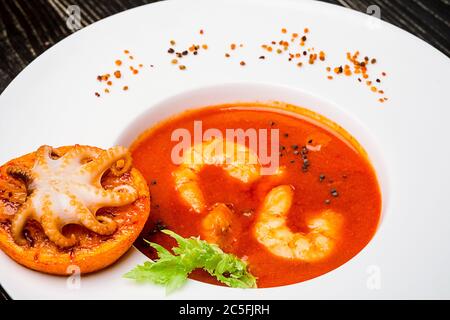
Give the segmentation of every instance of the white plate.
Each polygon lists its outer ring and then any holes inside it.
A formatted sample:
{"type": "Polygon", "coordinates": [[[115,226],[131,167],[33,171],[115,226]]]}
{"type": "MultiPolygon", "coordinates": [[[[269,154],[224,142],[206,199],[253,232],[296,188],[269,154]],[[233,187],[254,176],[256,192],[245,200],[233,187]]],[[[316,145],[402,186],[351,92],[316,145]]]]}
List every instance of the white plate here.
{"type": "MultiPolygon", "coordinates": [[[[448,58],[422,41],[388,24],[371,20],[368,16],[339,7],[313,1],[228,0],[224,1],[201,0],[197,1],[169,1],[145,6],[116,15],[83,29],[52,48],[27,67],[0,96],[0,163],[36,149],[41,143],[57,146],[78,143],[107,147],[116,143],[128,125],[140,114],[174,95],[198,88],[238,81],[249,83],[248,90],[234,90],[237,96],[224,97],[219,93],[213,98],[209,89],[197,91],[211,97],[212,101],[224,99],[270,98],[314,105],[304,105],[346,123],[347,129],[365,141],[381,177],[385,202],[383,222],[375,237],[361,253],[338,269],[315,279],[295,285],[268,289],[242,290],[218,287],[193,281],[181,290],[167,297],[171,299],[299,299],[322,298],[450,298],[450,206],[448,198],[450,175],[450,156],[448,138],[450,134],[449,82],[450,66],[448,58]],[[260,62],[257,57],[263,53],[260,44],[280,37],[282,26],[293,32],[307,27],[311,30],[309,43],[327,52],[327,62],[300,70],[275,56],[260,62]],[[325,66],[343,64],[346,51],[357,51],[378,58],[377,70],[389,72],[382,85],[390,97],[388,103],[380,104],[366,86],[358,84],[354,78],[326,79],[325,66]],[[130,88],[129,92],[118,90],[99,99],[92,94],[99,88],[95,75],[114,69],[111,65],[124,49],[128,49],[146,66],[140,74],[127,82],[130,88]],[[211,48],[197,57],[188,57],[188,70],[182,72],[172,65],[166,52],[170,39],[175,39],[182,47],[204,40],[211,48]],[[245,44],[237,56],[228,61],[223,56],[231,42],[245,44]],[[248,62],[244,68],[239,65],[240,59],[248,62]],[[205,29],[205,35],[199,36],[199,29],[205,29]]],[[[153,285],[139,285],[120,276],[146,257],[133,249],[112,267],[81,279],[81,288],[68,285],[68,279],[41,274],[21,267],[0,252],[0,282],[12,298],[64,299],[119,298],[153,299],[166,297],[163,289],[153,285]]],[[[194,103],[196,97],[188,94],[185,103],[194,103]]],[[[220,88],[237,88],[231,84],[220,88]]]]}

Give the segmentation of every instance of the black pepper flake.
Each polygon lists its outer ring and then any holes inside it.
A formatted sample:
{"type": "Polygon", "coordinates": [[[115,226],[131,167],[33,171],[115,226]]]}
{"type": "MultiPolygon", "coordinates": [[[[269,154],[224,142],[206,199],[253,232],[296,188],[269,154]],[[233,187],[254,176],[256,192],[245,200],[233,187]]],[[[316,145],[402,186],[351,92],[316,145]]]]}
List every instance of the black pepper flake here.
{"type": "Polygon", "coordinates": [[[295,150],[296,150],[300,147],[299,146],[295,144],[290,147],[295,150]]]}
{"type": "Polygon", "coordinates": [[[193,54],[196,55],[198,54],[198,51],[194,51],[193,54]]]}
{"type": "Polygon", "coordinates": [[[274,121],[270,121],[270,126],[275,126],[276,124],[274,121]]]}
{"type": "Polygon", "coordinates": [[[323,202],[327,205],[329,205],[331,202],[331,200],[329,199],[327,199],[323,202]]]}
{"type": "Polygon", "coordinates": [[[293,153],[294,155],[298,155],[300,152],[297,150],[296,149],[293,153]]]}
{"type": "Polygon", "coordinates": [[[288,138],[289,136],[288,132],[287,134],[286,132],[284,135],[285,138],[288,138]]]}
{"type": "Polygon", "coordinates": [[[149,235],[154,234],[163,230],[167,229],[167,227],[161,220],[157,220],[155,223],[155,224],[151,230],[150,229],[149,235]]]}
{"type": "Polygon", "coordinates": [[[309,141],[308,139],[308,144],[312,144],[313,142],[313,140],[311,138],[309,141]]]}
{"type": "Polygon", "coordinates": [[[331,189],[330,194],[334,197],[338,197],[339,195],[339,194],[336,189],[331,189]]]}
{"type": "Polygon", "coordinates": [[[326,177],[325,176],[324,174],[320,174],[319,179],[320,182],[324,181],[326,177]]]}
{"type": "Polygon", "coordinates": [[[152,185],[156,185],[157,183],[157,181],[155,180],[151,180],[150,184],[152,185]]]}
{"type": "Polygon", "coordinates": [[[302,155],[306,156],[308,153],[308,148],[307,150],[306,146],[303,146],[301,150],[302,155]]]}
{"type": "Polygon", "coordinates": [[[168,51],[169,54],[172,54],[176,51],[172,48],[169,48],[168,51]]]}
{"type": "Polygon", "coordinates": [[[259,59],[265,59],[265,56],[260,56],[259,59]]]}
{"type": "Polygon", "coordinates": [[[186,50],[182,52],[182,55],[186,56],[187,54],[188,56],[188,51],[186,50]]]}

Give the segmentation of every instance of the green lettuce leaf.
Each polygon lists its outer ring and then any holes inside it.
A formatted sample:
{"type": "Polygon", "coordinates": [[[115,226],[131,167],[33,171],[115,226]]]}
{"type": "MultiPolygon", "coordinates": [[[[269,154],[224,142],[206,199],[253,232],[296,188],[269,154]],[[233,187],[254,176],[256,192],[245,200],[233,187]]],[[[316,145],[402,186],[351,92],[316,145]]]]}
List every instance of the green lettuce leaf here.
{"type": "Polygon", "coordinates": [[[163,230],[164,233],[172,237],[177,241],[178,247],[172,248],[174,254],[160,245],[147,241],[157,252],[159,259],[155,261],[151,260],[135,267],[134,269],[124,275],[125,278],[133,279],[140,282],[150,282],[156,284],[165,286],[168,294],[184,285],[189,274],[196,269],[203,269],[216,278],[225,285],[235,288],[256,288],[256,279],[247,269],[247,264],[242,260],[231,254],[224,253],[218,246],[199,239],[194,237],[184,238],[177,234],[169,230],[163,230]]]}

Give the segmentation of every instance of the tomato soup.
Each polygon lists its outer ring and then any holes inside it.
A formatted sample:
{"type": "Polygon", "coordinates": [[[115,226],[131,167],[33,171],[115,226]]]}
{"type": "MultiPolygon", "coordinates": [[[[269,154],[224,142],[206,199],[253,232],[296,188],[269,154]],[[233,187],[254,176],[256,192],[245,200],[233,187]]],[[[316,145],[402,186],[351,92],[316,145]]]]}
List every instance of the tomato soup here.
{"type": "MultiPolygon", "coordinates": [[[[165,227],[185,237],[198,236],[208,241],[205,229],[205,219],[213,207],[223,203],[229,212],[227,228],[220,229],[220,240],[217,244],[226,252],[234,254],[247,262],[251,273],[256,276],[258,287],[273,287],[301,282],[324,274],[342,265],[364,248],[376,232],[381,213],[381,194],[375,172],[363,148],[344,130],[336,124],[308,110],[286,105],[235,104],[210,107],[188,111],[162,122],[151,128],[135,141],[131,149],[135,167],[143,174],[149,185],[152,202],[150,217],[135,246],[152,259],[156,258],[154,251],[142,239],[158,243],[169,249],[175,245],[174,240],[158,231],[165,227]],[[172,141],[172,135],[178,128],[190,133],[194,144],[194,121],[201,121],[202,130],[216,129],[225,135],[226,129],[238,129],[271,132],[277,128],[279,142],[275,154],[279,169],[277,173],[261,176],[249,182],[234,177],[220,165],[208,163],[195,172],[195,180],[205,205],[205,210],[195,210],[183,198],[173,176],[180,164],[173,161],[173,151],[180,141],[172,141]],[[284,186],[291,198],[282,218],[268,209],[268,194],[280,186],[284,186]],[[267,229],[266,224],[275,216],[278,221],[271,224],[283,229],[267,229]],[[339,225],[327,222],[331,214],[339,218],[339,225]],[[294,238],[300,242],[283,243],[294,238]]],[[[191,273],[191,278],[214,284],[219,283],[201,269],[191,273]]],[[[274,137],[269,135],[266,144],[274,142],[274,137]]]]}

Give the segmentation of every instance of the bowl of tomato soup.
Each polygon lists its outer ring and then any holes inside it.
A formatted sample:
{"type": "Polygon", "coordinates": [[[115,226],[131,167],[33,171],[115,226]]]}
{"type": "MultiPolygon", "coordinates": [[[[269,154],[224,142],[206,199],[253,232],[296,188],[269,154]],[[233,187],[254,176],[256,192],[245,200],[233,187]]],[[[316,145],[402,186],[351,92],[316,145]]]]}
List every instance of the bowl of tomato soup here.
{"type": "MultiPolygon", "coordinates": [[[[320,101],[313,96],[294,89],[258,84],[230,84],[191,91],[162,102],[137,118],[120,137],[119,143],[130,145],[135,167],[141,172],[149,185],[152,201],[150,217],[135,246],[148,257],[156,259],[155,253],[145,240],[157,243],[169,249],[175,245],[173,239],[158,231],[167,228],[185,237],[195,236],[218,245],[223,251],[233,254],[247,262],[249,270],[257,279],[258,288],[276,287],[298,283],[318,277],[343,265],[364,249],[376,234],[385,204],[385,168],[376,142],[358,121],[331,103],[320,101]]],[[[193,279],[217,285],[221,285],[204,270],[196,270],[189,276],[193,279]]]]}

